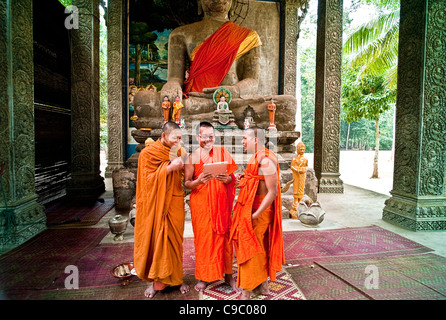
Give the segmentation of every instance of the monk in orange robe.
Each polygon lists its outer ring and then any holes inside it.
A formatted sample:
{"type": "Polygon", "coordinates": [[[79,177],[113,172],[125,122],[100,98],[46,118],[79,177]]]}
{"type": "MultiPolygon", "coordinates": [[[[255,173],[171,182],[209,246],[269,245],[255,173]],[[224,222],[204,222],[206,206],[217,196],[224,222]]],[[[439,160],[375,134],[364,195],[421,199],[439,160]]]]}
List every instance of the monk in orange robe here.
{"type": "Polygon", "coordinates": [[[268,276],[273,282],[276,278],[276,272],[280,271],[284,262],[284,252],[282,232],[282,217],[278,159],[272,151],[264,147],[264,130],[257,127],[250,127],[245,131],[242,142],[245,149],[248,153],[253,153],[243,174],[238,175],[240,191],[234,209],[230,237],[233,241],[236,253],[238,269],[237,285],[243,289],[240,299],[250,299],[254,291],[264,294],[269,294],[268,283],[268,276]]]}
{"type": "Polygon", "coordinates": [[[179,156],[184,149],[180,148],[181,131],[178,125],[172,122],[165,122],[161,138],[143,149],[140,154],[138,164],[136,194],[136,205],[137,211],[134,232],[134,264],[137,275],[140,279],[154,283],[144,292],[145,296],[151,298],[159,291],[169,286],[180,286],[180,290],[183,294],[189,291],[189,286],[183,283],[182,255],[183,251],[183,235],[185,218],[184,203],[184,193],[182,185],[183,164],[187,155],[179,156]]]}
{"type": "Polygon", "coordinates": [[[206,287],[208,282],[219,280],[225,275],[225,280],[233,289],[237,290],[235,281],[232,276],[233,249],[232,244],[229,240],[229,234],[231,222],[231,216],[236,186],[234,172],[238,167],[227,150],[223,147],[214,146],[214,129],[210,122],[201,122],[197,129],[197,140],[200,146],[189,157],[189,161],[185,166],[185,187],[192,190],[190,196],[190,203],[192,223],[194,233],[195,255],[195,277],[199,280],[195,287],[196,291],[203,291],[206,287]],[[203,172],[203,165],[209,163],[224,162],[228,163],[226,173],[219,174],[214,177],[211,173],[203,172]]]}

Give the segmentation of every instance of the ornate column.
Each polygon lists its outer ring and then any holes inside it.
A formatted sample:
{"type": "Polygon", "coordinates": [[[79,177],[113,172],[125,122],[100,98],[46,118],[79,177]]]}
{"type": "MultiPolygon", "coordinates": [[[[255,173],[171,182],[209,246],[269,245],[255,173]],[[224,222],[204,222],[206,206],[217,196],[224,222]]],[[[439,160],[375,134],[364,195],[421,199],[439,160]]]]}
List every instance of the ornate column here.
{"type": "Polygon", "coordinates": [[[0,189],[0,253],[17,246],[34,236],[46,228],[46,217],[42,207],[37,201],[37,196],[35,192],[34,161],[35,144],[34,137],[34,88],[33,47],[32,0],[8,0],[0,2],[0,170],[2,188],[7,199],[3,199],[3,193],[0,189]],[[2,165],[4,163],[3,172],[1,172],[2,165]]]}
{"type": "Polygon", "coordinates": [[[123,92],[126,92],[126,85],[123,80],[123,70],[124,66],[123,59],[123,51],[124,19],[123,15],[124,9],[124,1],[120,0],[109,0],[107,10],[107,55],[108,61],[107,65],[108,71],[108,163],[105,176],[110,178],[113,171],[124,167],[125,153],[125,124],[123,92]]]}
{"type": "Polygon", "coordinates": [[[411,230],[446,230],[446,190],[445,185],[446,163],[446,35],[446,5],[445,1],[424,0],[422,1],[402,1],[400,18],[398,72],[398,86],[396,112],[394,178],[393,189],[383,211],[383,220],[390,222],[411,230]]]}
{"type": "Polygon", "coordinates": [[[79,16],[79,29],[71,29],[72,69],[72,161],[71,179],[68,185],[67,191],[70,197],[89,199],[95,199],[105,191],[104,181],[100,174],[99,109],[99,0],[86,1],[80,0],[73,0],[71,4],[78,8],[79,16]]]}
{"type": "Polygon", "coordinates": [[[300,0],[281,0],[281,30],[282,34],[281,38],[282,44],[281,43],[282,50],[281,77],[280,81],[279,94],[296,96],[296,78],[297,56],[298,21],[298,11],[300,7],[300,0]]]}
{"type": "Polygon", "coordinates": [[[343,183],[340,177],[339,169],[340,149],[339,143],[340,137],[340,107],[341,85],[342,47],[342,30],[343,0],[319,0],[318,9],[317,38],[316,69],[315,114],[314,155],[314,167],[316,175],[319,181],[319,193],[343,193],[343,183]]]}

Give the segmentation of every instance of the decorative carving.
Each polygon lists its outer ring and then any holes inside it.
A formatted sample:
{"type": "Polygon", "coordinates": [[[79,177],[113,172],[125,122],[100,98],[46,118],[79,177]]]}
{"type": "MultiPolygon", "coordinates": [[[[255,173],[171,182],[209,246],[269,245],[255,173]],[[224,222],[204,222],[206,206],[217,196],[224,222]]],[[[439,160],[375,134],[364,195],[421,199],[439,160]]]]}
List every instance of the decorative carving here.
{"type": "Polygon", "coordinates": [[[339,166],[340,148],[339,144],[340,124],[340,104],[341,82],[342,47],[342,16],[343,12],[342,1],[338,0],[325,0],[318,3],[318,31],[316,69],[316,91],[315,114],[315,135],[314,158],[314,166],[319,182],[319,192],[336,193],[343,193],[343,183],[339,176],[339,166]]]}
{"type": "MultiPolygon", "coordinates": [[[[7,1],[0,2],[0,163],[6,163],[1,180],[5,191],[8,208],[13,211],[15,224],[11,226],[6,223],[4,215],[0,215],[0,249],[7,250],[19,245],[46,228],[46,218],[42,207],[36,200],[34,176],[34,90],[33,45],[32,14],[32,1],[26,0],[7,1]]],[[[3,197],[1,195],[0,212],[4,208],[3,197]]]]}
{"type": "Polygon", "coordinates": [[[431,0],[423,2],[401,2],[400,35],[401,48],[399,54],[398,87],[396,113],[396,133],[394,175],[394,184],[391,198],[387,200],[382,219],[412,230],[446,230],[446,199],[445,195],[446,149],[446,96],[443,88],[446,86],[445,73],[446,55],[445,51],[446,41],[440,34],[444,34],[446,27],[446,3],[431,0]]]}
{"type": "Polygon", "coordinates": [[[95,198],[105,190],[105,186],[99,170],[100,161],[99,154],[99,4],[98,0],[89,1],[73,0],[72,4],[79,8],[79,28],[71,30],[72,74],[72,147],[71,179],[68,184],[67,192],[74,196],[90,198],[95,198]]]}
{"type": "Polygon", "coordinates": [[[108,86],[108,146],[107,150],[108,154],[108,165],[106,169],[105,176],[112,177],[112,171],[123,167],[125,156],[124,138],[123,131],[124,126],[123,109],[124,101],[122,96],[123,70],[122,46],[123,28],[123,1],[117,0],[109,0],[107,8],[107,56],[108,62],[107,66],[108,70],[107,74],[108,86]]]}

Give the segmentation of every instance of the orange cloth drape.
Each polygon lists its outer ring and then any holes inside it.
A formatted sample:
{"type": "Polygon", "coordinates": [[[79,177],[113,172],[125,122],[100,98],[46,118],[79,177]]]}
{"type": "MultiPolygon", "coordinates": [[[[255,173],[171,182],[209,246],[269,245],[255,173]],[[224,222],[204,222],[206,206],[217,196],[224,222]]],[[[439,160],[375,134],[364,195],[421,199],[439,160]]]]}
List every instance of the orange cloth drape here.
{"type": "MultiPolygon", "coordinates": [[[[259,181],[264,179],[264,176],[258,174],[259,163],[263,157],[269,157],[276,163],[278,175],[279,173],[279,166],[277,157],[271,150],[264,148],[254,154],[248,162],[244,177],[239,182],[240,192],[234,209],[230,237],[234,242],[237,259],[237,263],[239,267],[259,254],[266,254],[267,260],[267,274],[273,282],[276,277],[276,272],[280,271],[284,262],[284,251],[282,231],[282,206],[280,185],[279,181],[277,188],[278,194],[272,205],[272,217],[266,232],[266,245],[261,244],[254,230],[252,216],[255,206],[256,193],[258,188],[259,181]]],[[[259,270],[249,270],[247,273],[239,275],[237,281],[239,286],[244,281],[240,278],[245,276],[250,277],[259,270]]],[[[260,268],[261,266],[256,265],[252,268],[260,268]]],[[[260,215],[265,217],[264,212],[260,215]]],[[[243,289],[249,290],[248,287],[243,289]]]]}
{"type": "Polygon", "coordinates": [[[189,72],[189,76],[185,83],[183,92],[186,98],[189,92],[202,92],[203,88],[212,88],[220,85],[230,68],[234,60],[252,48],[261,45],[259,37],[255,31],[239,26],[232,22],[228,21],[222,25],[219,29],[203,42],[199,46],[197,50],[193,52],[191,66],[189,72]]]}
{"type": "Polygon", "coordinates": [[[170,161],[176,154],[172,155],[171,149],[163,145],[159,139],[142,150],[139,156],[137,177],[136,196],[136,215],[134,233],[134,264],[137,275],[141,280],[158,282],[170,286],[181,285],[183,276],[182,259],[183,250],[182,246],[184,226],[184,192],[181,184],[182,172],[175,171],[167,175],[166,169],[170,161]]]}
{"type": "Polygon", "coordinates": [[[210,153],[194,165],[194,181],[203,171],[203,165],[206,163],[212,163],[226,161],[228,162],[227,172],[232,178],[232,182],[226,184],[214,179],[205,184],[199,186],[191,191],[190,199],[191,215],[194,233],[195,255],[196,259],[195,274],[195,278],[208,282],[221,279],[223,274],[232,274],[232,263],[233,255],[232,244],[229,240],[229,233],[231,220],[231,216],[236,186],[234,172],[238,167],[226,149],[221,147],[214,146],[210,153]]]}

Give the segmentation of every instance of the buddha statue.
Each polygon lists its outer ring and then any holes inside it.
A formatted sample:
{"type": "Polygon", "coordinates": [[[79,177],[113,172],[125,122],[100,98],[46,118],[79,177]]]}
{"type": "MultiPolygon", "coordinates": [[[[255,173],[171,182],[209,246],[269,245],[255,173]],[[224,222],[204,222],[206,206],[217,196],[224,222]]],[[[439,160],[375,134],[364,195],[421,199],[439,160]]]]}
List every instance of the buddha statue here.
{"type": "MultiPolygon", "coordinates": [[[[268,127],[269,121],[267,106],[272,97],[258,95],[258,80],[261,73],[259,62],[261,41],[256,31],[236,25],[228,19],[235,2],[231,0],[199,0],[198,5],[199,13],[205,14],[201,21],[178,27],[171,32],[168,44],[168,74],[167,81],[161,90],[161,96],[168,96],[171,101],[177,96],[183,97],[184,111],[186,123],[190,125],[193,121],[210,120],[213,116],[215,106],[213,95],[218,88],[223,87],[230,91],[232,100],[229,106],[233,113],[236,124],[239,128],[243,128],[244,122],[244,111],[250,105],[264,122],[263,126],[268,127]]],[[[296,100],[294,96],[279,95],[274,97],[277,107],[276,117],[278,130],[293,131],[295,126],[296,100]]]]}

